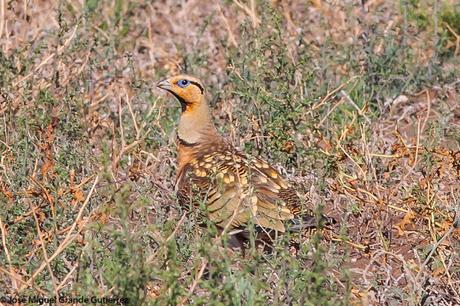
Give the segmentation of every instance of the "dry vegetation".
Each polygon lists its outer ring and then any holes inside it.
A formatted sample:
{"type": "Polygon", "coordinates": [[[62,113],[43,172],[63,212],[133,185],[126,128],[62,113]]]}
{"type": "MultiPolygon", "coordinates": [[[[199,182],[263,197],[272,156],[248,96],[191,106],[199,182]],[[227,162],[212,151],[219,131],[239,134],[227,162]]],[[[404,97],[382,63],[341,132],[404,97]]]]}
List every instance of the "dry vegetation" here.
{"type": "Polygon", "coordinates": [[[105,1],[12,1],[0,0],[0,223],[2,243],[0,250],[0,296],[123,296],[132,304],[299,305],[350,304],[460,305],[460,234],[458,217],[460,206],[460,8],[455,0],[359,1],[222,1],[105,1]],[[244,255],[224,248],[226,237],[217,237],[213,226],[200,219],[199,212],[187,213],[178,206],[173,190],[175,163],[174,127],[180,110],[177,103],[154,88],[157,80],[181,71],[196,75],[208,85],[208,93],[218,126],[233,142],[248,153],[259,154],[274,163],[296,184],[308,207],[325,212],[339,221],[334,227],[294,237],[282,236],[268,254],[250,246],[244,255]]]}

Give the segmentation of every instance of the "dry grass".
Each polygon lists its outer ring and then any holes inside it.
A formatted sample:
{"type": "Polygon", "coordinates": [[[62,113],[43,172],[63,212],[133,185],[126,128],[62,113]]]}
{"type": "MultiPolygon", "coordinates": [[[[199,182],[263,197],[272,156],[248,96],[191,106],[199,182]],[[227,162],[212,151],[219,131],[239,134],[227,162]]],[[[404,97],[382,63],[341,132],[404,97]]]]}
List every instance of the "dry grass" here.
{"type": "Polygon", "coordinates": [[[307,304],[460,304],[460,103],[459,55],[460,11],[455,1],[402,1],[398,5],[385,1],[367,1],[363,7],[351,1],[333,3],[329,1],[158,1],[0,1],[0,195],[1,211],[0,296],[123,296],[132,304],[307,304]],[[238,147],[274,162],[298,187],[309,208],[321,207],[340,222],[333,228],[295,237],[280,238],[270,255],[251,246],[244,256],[224,248],[226,237],[217,237],[212,224],[201,225],[200,212],[185,213],[174,196],[175,148],[173,131],[179,110],[178,105],[153,87],[157,80],[181,71],[196,75],[206,82],[217,125],[238,147]],[[289,238],[300,243],[297,251],[290,247],[289,238]]]}

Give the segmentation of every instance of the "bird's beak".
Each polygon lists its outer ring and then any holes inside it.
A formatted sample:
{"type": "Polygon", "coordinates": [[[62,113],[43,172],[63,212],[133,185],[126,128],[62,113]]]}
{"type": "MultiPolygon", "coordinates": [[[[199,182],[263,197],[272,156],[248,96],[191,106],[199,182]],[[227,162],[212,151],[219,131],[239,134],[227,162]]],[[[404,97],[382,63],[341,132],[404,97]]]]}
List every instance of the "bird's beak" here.
{"type": "Polygon", "coordinates": [[[171,90],[171,83],[167,80],[163,80],[157,83],[157,87],[165,90],[171,90]]]}

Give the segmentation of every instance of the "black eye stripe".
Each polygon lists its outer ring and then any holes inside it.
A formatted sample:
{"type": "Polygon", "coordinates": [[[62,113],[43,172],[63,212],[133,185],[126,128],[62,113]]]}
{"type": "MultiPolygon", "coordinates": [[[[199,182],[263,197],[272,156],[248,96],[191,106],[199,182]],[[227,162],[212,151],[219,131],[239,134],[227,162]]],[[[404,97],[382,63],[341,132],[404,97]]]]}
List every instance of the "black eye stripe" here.
{"type": "Polygon", "coordinates": [[[200,83],[194,81],[190,81],[190,83],[196,86],[200,89],[202,95],[204,93],[204,89],[200,83]]]}

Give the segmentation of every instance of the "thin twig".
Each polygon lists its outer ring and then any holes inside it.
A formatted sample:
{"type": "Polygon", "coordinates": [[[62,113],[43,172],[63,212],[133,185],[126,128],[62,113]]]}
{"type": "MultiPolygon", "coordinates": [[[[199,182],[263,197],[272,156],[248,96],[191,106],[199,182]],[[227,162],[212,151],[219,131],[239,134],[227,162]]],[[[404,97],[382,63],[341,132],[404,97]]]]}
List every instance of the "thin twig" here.
{"type": "Polygon", "coordinates": [[[460,49],[460,35],[456,33],[452,27],[446,22],[445,23],[448,29],[455,38],[455,45],[454,56],[457,56],[457,54],[460,49]]]}
{"type": "Polygon", "coordinates": [[[187,295],[179,304],[179,306],[180,306],[184,305],[187,300],[193,293],[199,281],[203,275],[204,272],[208,263],[208,261],[206,258],[202,260],[202,263],[200,269],[196,275],[191,286],[190,287],[187,295]]]}
{"type": "Polygon", "coordinates": [[[217,6],[222,19],[223,19],[228,33],[228,38],[230,42],[234,47],[238,47],[238,43],[237,42],[230,26],[230,24],[227,18],[224,14],[221,6],[219,2],[217,5],[217,6]]]}
{"type": "Polygon", "coordinates": [[[127,91],[125,87],[124,89],[126,102],[128,106],[129,111],[132,118],[133,124],[136,131],[136,140],[139,140],[141,132],[138,126],[136,118],[134,113],[132,109],[131,102],[127,91]]]}
{"type": "MultiPolygon", "coordinates": [[[[15,274],[12,263],[10,253],[9,253],[7,245],[6,230],[3,223],[1,216],[0,219],[0,229],[1,231],[3,248],[6,256],[10,272],[9,272],[11,276],[14,276],[15,274]]],[[[18,287],[16,282],[15,277],[10,277],[11,279],[12,286],[14,291],[17,292],[18,287]]]]}
{"type": "Polygon", "coordinates": [[[29,201],[30,208],[32,211],[34,218],[37,232],[39,240],[40,240],[40,244],[44,258],[44,263],[45,263],[49,273],[50,273],[52,285],[53,285],[54,291],[56,297],[59,296],[59,291],[56,283],[56,279],[54,275],[53,271],[50,265],[50,263],[43,238],[39,223],[40,223],[36,214],[36,208],[33,204],[32,201],[29,201]]]}
{"type": "Polygon", "coordinates": [[[416,166],[418,161],[419,149],[420,140],[421,128],[421,122],[420,118],[419,118],[417,126],[417,136],[416,141],[415,154],[414,161],[411,167],[408,172],[407,172],[403,178],[403,180],[406,180],[409,175],[412,174],[412,173],[416,166]]]}
{"type": "Polygon", "coordinates": [[[0,39],[1,39],[3,32],[4,25],[5,19],[5,0],[0,0],[0,39]]]}
{"type": "Polygon", "coordinates": [[[418,280],[429,262],[433,256],[437,249],[444,240],[453,232],[454,228],[452,225],[448,230],[449,231],[445,232],[443,236],[433,245],[431,250],[430,252],[424,261],[421,265],[419,272],[417,274],[416,279],[418,280]]]}
{"type": "Polygon", "coordinates": [[[357,78],[358,77],[354,77],[347,81],[348,82],[343,83],[336,88],[330,92],[328,92],[324,98],[317,104],[312,107],[309,111],[309,113],[310,113],[317,109],[327,102],[330,98],[347,85],[353,80],[357,78]]]}
{"type": "Polygon", "coordinates": [[[372,123],[371,122],[370,119],[366,116],[362,109],[357,106],[357,105],[351,98],[344,90],[340,90],[340,92],[353,107],[357,110],[359,115],[363,117],[364,117],[368,124],[372,123]]]}
{"type": "Polygon", "coordinates": [[[431,110],[431,99],[430,94],[428,89],[426,89],[425,92],[426,92],[427,104],[427,110],[426,115],[423,122],[421,129],[421,132],[423,132],[426,126],[426,124],[429,118],[431,110]]]}
{"type": "Polygon", "coordinates": [[[341,104],[342,104],[343,100],[344,99],[340,99],[337,103],[334,104],[332,108],[328,111],[317,125],[316,127],[318,128],[321,127],[324,122],[335,109],[341,104]]]}
{"type": "Polygon", "coordinates": [[[44,185],[39,182],[34,176],[29,176],[29,177],[33,182],[34,183],[40,187],[40,188],[44,193],[48,201],[51,208],[53,218],[55,218],[56,214],[55,206],[54,204],[54,200],[44,185]]]}
{"type": "Polygon", "coordinates": [[[257,27],[261,21],[260,20],[257,16],[256,14],[255,1],[253,0],[250,2],[251,8],[243,4],[238,0],[234,0],[234,3],[248,15],[251,19],[253,28],[257,28],[257,27]]]}
{"type": "Polygon", "coordinates": [[[58,290],[61,290],[66,284],[66,283],[72,274],[76,269],[78,266],[78,262],[77,264],[72,267],[72,268],[67,274],[58,286],[58,290]]]}
{"type": "Polygon", "coordinates": [[[119,153],[115,158],[112,164],[112,169],[116,169],[117,166],[119,161],[123,156],[126,152],[130,151],[131,149],[135,147],[140,143],[142,142],[141,140],[137,140],[126,146],[123,146],[119,153]]]}

